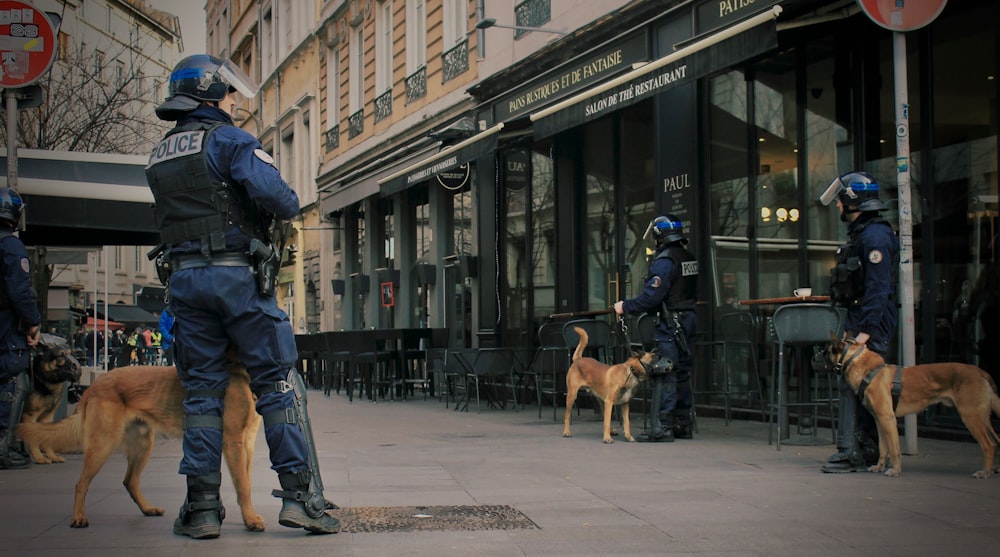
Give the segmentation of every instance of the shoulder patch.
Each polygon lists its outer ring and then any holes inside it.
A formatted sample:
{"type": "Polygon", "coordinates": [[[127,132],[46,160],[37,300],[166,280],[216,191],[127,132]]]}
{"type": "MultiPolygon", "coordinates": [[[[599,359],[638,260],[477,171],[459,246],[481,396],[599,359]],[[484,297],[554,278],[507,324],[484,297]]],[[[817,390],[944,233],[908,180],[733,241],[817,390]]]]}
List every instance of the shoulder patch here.
{"type": "Polygon", "coordinates": [[[272,156],[262,149],[258,148],[253,152],[255,156],[262,161],[273,166],[274,166],[274,160],[272,156]]]}
{"type": "Polygon", "coordinates": [[[871,250],[868,255],[868,259],[870,263],[875,264],[880,263],[883,259],[883,255],[881,251],[877,250],[871,250]]]}
{"type": "Polygon", "coordinates": [[[650,281],[650,286],[654,288],[659,288],[661,284],[661,278],[658,276],[654,276],[650,281]]]}
{"type": "Polygon", "coordinates": [[[20,262],[20,266],[22,270],[26,273],[30,273],[30,267],[28,258],[22,258],[20,262]]]}

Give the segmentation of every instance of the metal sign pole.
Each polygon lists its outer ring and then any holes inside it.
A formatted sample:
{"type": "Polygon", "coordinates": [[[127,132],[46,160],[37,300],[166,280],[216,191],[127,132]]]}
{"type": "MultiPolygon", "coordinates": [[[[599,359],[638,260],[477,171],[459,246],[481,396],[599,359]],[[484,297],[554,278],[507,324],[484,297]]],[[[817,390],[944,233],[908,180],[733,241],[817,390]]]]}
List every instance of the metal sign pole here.
{"type": "Polygon", "coordinates": [[[5,90],[6,126],[8,140],[7,155],[7,185],[12,189],[18,191],[17,141],[17,98],[14,90],[9,88],[5,90]]]}
{"type": "MultiPolygon", "coordinates": [[[[897,31],[893,33],[894,76],[897,156],[897,167],[900,255],[899,279],[902,362],[903,367],[915,365],[915,342],[913,276],[912,209],[909,165],[910,153],[908,119],[908,103],[906,57],[906,42],[905,33],[897,31]]],[[[903,453],[911,455],[917,453],[917,422],[915,413],[904,417],[904,442],[903,453]]]]}

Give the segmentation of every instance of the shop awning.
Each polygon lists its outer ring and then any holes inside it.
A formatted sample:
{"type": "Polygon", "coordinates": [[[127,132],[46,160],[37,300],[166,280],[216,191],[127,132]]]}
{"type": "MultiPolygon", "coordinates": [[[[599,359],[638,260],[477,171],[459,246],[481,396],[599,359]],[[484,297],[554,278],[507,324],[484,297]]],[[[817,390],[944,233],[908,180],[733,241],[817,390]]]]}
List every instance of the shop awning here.
{"type": "MultiPolygon", "coordinates": [[[[146,156],[18,149],[18,190],[25,202],[26,228],[21,236],[27,245],[91,246],[96,245],[154,245],[159,242],[159,234],[155,227],[152,210],[153,198],[145,177],[146,156]]],[[[0,165],[7,165],[6,148],[0,148],[0,165]]],[[[0,184],[6,185],[7,177],[5,173],[0,179],[0,184]]]]}
{"type": "Polygon", "coordinates": [[[378,181],[382,195],[389,195],[402,191],[411,186],[475,160],[496,150],[499,131],[504,127],[503,122],[490,128],[426,158],[421,161],[383,178],[378,181]]]}
{"type": "Polygon", "coordinates": [[[89,331],[95,328],[102,330],[105,328],[112,330],[125,329],[125,324],[115,321],[106,321],[103,319],[96,319],[88,316],[86,320],[85,329],[89,331]]]}
{"type": "Polygon", "coordinates": [[[674,87],[709,75],[777,47],[776,17],[782,12],[781,6],[774,6],[769,10],[691,43],[670,54],[623,75],[530,115],[535,138],[543,138],[609,114],[614,111],[639,102],[674,87]]]}
{"type": "Polygon", "coordinates": [[[414,161],[421,160],[438,148],[439,142],[419,149],[412,153],[400,158],[394,157],[390,160],[374,160],[363,169],[357,171],[340,180],[341,184],[322,191],[321,209],[324,215],[345,208],[371,196],[379,194],[380,190],[378,181],[383,177],[393,173],[400,168],[411,165],[414,161]]]}
{"type": "MultiPolygon", "coordinates": [[[[102,303],[97,305],[97,315],[100,319],[106,317],[129,326],[136,326],[141,325],[152,326],[156,326],[158,322],[159,317],[135,305],[117,304],[107,304],[107,316],[104,315],[105,307],[102,303]]],[[[90,309],[87,313],[92,313],[94,309],[90,309]]]]}

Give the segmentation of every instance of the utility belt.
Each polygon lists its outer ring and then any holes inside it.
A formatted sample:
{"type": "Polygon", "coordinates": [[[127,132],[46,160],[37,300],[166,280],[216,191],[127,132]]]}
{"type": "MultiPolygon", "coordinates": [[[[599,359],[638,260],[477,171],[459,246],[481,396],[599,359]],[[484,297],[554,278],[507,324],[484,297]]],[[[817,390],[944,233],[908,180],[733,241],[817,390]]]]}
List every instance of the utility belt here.
{"type": "Polygon", "coordinates": [[[227,267],[252,266],[252,262],[249,254],[242,252],[224,252],[206,255],[200,253],[187,255],[170,256],[170,263],[170,271],[174,272],[191,269],[216,266],[227,267]]]}
{"type": "Polygon", "coordinates": [[[166,246],[161,244],[147,254],[148,258],[155,261],[158,278],[163,285],[168,285],[169,277],[173,272],[204,267],[250,267],[255,277],[259,294],[268,297],[274,295],[280,263],[278,253],[269,245],[257,239],[252,239],[249,248],[249,252],[235,252],[199,253],[166,256],[167,252],[166,246]]]}

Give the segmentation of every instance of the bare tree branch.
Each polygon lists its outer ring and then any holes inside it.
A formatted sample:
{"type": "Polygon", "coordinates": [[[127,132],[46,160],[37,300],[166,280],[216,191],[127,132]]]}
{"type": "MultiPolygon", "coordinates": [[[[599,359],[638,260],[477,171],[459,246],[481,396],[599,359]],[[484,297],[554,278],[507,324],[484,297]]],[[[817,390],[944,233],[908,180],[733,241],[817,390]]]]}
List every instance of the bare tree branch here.
{"type": "MultiPolygon", "coordinates": [[[[46,101],[39,107],[18,110],[18,145],[34,149],[101,153],[146,154],[162,133],[162,127],[149,110],[155,103],[158,92],[156,81],[140,71],[145,64],[141,52],[153,50],[140,47],[138,30],[131,28],[127,44],[114,44],[114,51],[104,53],[80,43],[64,50],[65,58],[58,60],[41,84],[46,91],[46,101]]],[[[0,139],[6,141],[6,129],[0,129],[0,139]]]]}

